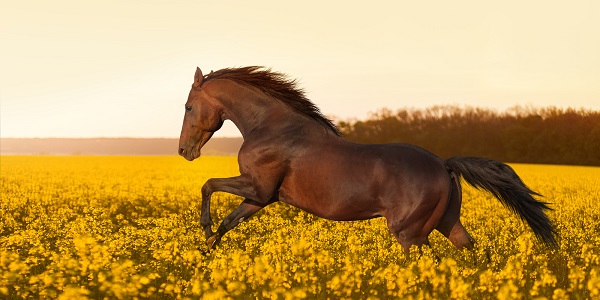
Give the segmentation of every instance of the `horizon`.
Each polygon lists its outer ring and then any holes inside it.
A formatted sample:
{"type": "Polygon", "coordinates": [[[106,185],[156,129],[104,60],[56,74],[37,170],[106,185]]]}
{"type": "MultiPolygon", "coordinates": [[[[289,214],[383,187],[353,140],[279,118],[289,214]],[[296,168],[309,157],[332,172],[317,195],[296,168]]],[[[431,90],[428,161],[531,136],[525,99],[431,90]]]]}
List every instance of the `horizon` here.
{"type": "MultiPolygon", "coordinates": [[[[172,138],[1,138],[0,151],[0,155],[104,155],[123,155],[127,156],[136,155],[167,155],[178,156],[178,139],[172,138]]],[[[236,155],[243,141],[242,137],[238,138],[215,138],[208,142],[203,149],[203,153],[209,155],[236,155]]]]}
{"type": "MultiPolygon", "coordinates": [[[[562,107],[556,106],[526,106],[518,105],[506,108],[507,109],[499,109],[477,106],[437,105],[426,107],[405,107],[392,110],[394,112],[401,110],[425,110],[439,106],[458,107],[461,109],[480,109],[489,110],[496,113],[503,114],[514,114],[515,111],[522,110],[528,110],[553,109],[553,108],[565,111],[569,110],[573,110],[577,112],[600,112],[600,110],[581,107],[574,107],[566,106],[562,107]]],[[[26,137],[20,137],[4,136],[0,135],[0,139],[174,139],[178,140],[179,136],[168,137],[152,136],[70,136],[64,137],[56,136],[50,136],[40,137],[36,136],[26,137]]],[[[344,122],[363,121],[367,120],[380,111],[389,109],[390,108],[383,107],[377,110],[369,112],[367,117],[359,119],[357,118],[347,118],[343,120],[335,119],[333,121],[336,125],[340,122],[344,122]]],[[[235,139],[242,138],[242,136],[238,130],[238,135],[220,135],[218,130],[211,139],[235,139]]],[[[226,120],[223,127],[230,127],[236,130],[238,129],[230,120],[226,120]]]]}
{"type": "MultiPolygon", "coordinates": [[[[200,3],[195,1],[168,3],[132,1],[124,3],[85,3],[67,0],[3,3],[0,12],[0,40],[3,46],[0,57],[0,138],[179,138],[184,112],[183,108],[197,65],[205,72],[230,67],[263,65],[298,80],[300,86],[325,115],[337,121],[366,118],[380,109],[425,108],[437,105],[452,105],[480,107],[502,111],[518,105],[600,110],[600,55],[600,3],[590,0],[561,3],[507,1],[500,3],[484,3],[462,0],[449,3],[382,2],[379,6],[338,1],[326,2],[281,3],[273,0],[200,3]]],[[[229,120],[214,137],[241,137],[239,131],[229,120]]]]}

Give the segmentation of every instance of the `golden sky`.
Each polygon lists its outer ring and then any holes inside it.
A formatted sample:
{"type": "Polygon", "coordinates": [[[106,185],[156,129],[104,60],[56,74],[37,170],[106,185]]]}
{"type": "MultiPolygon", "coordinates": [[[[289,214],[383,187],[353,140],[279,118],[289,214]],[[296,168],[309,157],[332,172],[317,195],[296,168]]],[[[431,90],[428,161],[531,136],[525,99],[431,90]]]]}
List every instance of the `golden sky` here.
{"type": "MultiPolygon", "coordinates": [[[[454,104],[503,109],[517,105],[576,107],[600,110],[600,1],[581,1],[280,1],[0,1],[0,137],[179,137],[184,108],[196,65],[205,71],[249,65],[265,65],[298,79],[310,98],[328,115],[339,119],[364,118],[379,108],[425,107],[433,105],[454,104]]],[[[237,130],[230,123],[216,136],[237,136],[237,130]]]]}

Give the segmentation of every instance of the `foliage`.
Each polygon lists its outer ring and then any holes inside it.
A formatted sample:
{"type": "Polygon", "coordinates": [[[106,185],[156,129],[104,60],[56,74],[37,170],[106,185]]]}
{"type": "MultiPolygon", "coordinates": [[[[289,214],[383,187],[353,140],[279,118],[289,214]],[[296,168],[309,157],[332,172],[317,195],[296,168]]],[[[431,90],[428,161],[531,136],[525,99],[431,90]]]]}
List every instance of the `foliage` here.
{"type": "MultiPolygon", "coordinates": [[[[550,214],[562,238],[559,249],[549,249],[536,242],[528,228],[491,196],[469,188],[464,189],[463,223],[478,242],[474,251],[459,251],[437,232],[431,235],[432,246],[414,250],[407,257],[387,229],[383,219],[354,222],[337,222],[320,219],[284,204],[273,204],[226,235],[217,249],[208,252],[199,222],[200,187],[207,178],[237,175],[235,157],[204,157],[192,164],[176,157],[12,157],[3,156],[0,161],[2,186],[0,206],[0,298],[119,299],[149,298],[162,299],[246,299],[251,297],[277,299],[315,298],[324,299],[372,299],[501,298],[579,299],[600,297],[600,210],[596,202],[600,197],[600,168],[532,165],[512,165],[533,189],[544,194],[555,210],[550,214]]],[[[215,221],[221,220],[243,199],[218,192],[211,203],[215,221]]]]}
{"type": "Polygon", "coordinates": [[[403,109],[393,112],[387,109],[383,109],[373,114],[368,120],[339,122],[339,127],[345,137],[356,142],[373,143],[405,142],[418,145],[442,157],[463,156],[473,156],[493,158],[498,160],[519,163],[563,164],[574,165],[600,165],[600,112],[550,107],[541,109],[516,107],[502,113],[487,109],[479,108],[451,106],[435,106],[425,109],[403,109]]]}

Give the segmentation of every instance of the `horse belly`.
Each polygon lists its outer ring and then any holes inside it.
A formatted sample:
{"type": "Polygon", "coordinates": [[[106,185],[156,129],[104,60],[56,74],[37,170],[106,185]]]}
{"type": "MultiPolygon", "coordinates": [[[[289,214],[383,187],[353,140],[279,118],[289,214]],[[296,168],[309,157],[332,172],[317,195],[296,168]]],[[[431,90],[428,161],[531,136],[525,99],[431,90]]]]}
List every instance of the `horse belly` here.
{"type": "Polygon", "coordinates": [[[372,184],[367,184],[361,180],[356,181],[343,175],[343,172],[330,172],[323,171],[319,172],[295,172],[296,174],[285,179],[279,191],[279,200],[283,202],[299,208],[305,211],[320,217],[332,220],[344,221],[368,219],[381,216],[380,207],[378,202],[379,195],[378,191],[373,190],[372,184]]]}

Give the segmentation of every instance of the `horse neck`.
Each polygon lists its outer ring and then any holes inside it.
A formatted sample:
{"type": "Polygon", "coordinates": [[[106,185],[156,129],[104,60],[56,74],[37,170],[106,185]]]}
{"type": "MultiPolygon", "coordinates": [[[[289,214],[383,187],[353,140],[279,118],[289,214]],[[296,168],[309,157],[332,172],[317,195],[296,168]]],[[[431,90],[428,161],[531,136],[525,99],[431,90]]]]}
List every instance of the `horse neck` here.
{"type": "Polygon", "coordinates": [[[291,110],[287,105],[255,88],[240,84],[230,80],[216,80],[209,90],[209,95],[214,93],[214,97],[221,102],[225,114],[224,118],[232,121],[238,128],[245,139],[249,133],[258,129],[272,129],[283,128],[287,124],[299,120],[299,115],[291,110]]]}

